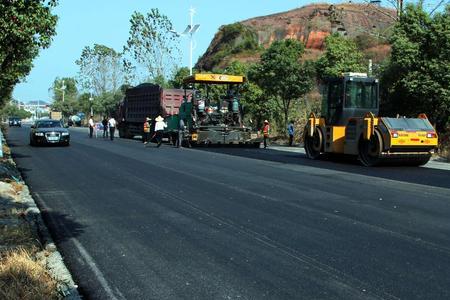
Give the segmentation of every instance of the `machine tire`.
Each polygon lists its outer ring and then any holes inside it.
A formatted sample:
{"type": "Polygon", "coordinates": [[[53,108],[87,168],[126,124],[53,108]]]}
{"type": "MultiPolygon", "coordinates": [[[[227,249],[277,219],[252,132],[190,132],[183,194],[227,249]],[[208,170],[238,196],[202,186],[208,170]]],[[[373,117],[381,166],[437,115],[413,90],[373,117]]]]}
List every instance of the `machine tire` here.
{"type": "Polygon", "coordinates": [[[309,137],[307,134],[307,130],[305,130],[304,142],[304,146],[307,157],[311,159],[317,159],[320,157],[324,150],[324,141],[323,134],[320,128],[316,127],[314,131],[313,137],[309,137]]]}
{"type": "Polygon", "coordinates": [[[359,145],[359,159],[361,163],[365,166],[370,167],[378,165],[382,162],[381,154],[383,150],[383,140],[381,134],[375,129],[374,133],[369,141],[366,141],[361,139],[359,145]]]}
{"type": "Polygon", "coordinates": [[[431,158],[431,156],[428,157],[416,158],[412,159],[405,158],[398,163],[404,166],[411,166],[416,167],[425,165],[431,158]]]}

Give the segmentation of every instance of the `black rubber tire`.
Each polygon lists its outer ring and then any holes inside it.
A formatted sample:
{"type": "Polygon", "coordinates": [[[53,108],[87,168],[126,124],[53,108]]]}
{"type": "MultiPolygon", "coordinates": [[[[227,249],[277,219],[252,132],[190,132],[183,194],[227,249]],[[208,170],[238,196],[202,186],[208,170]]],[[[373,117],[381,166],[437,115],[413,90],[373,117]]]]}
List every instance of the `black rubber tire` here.
{"type": "Polygon", "coordinates": [[[368,141],[361,139],[359,145],[359,155],[358,157],[360,161],[364,166],[371,167],[376,166],[382,163],[383,159],[381,158],[381,154],[383,150],[383,142],[381,134],[376,129],[370,140],[368,141]]]}
{"type": "Polygon", "coordinates": [[[324,141],[323,134],[320,128],[316,127],[314,130],[313,137],[308,136],[307,131],[309,129],[305,129],[304,144],[305,151],[308,158],[313,159],[317,159],[320,157],[324,150],[324,141]]]}

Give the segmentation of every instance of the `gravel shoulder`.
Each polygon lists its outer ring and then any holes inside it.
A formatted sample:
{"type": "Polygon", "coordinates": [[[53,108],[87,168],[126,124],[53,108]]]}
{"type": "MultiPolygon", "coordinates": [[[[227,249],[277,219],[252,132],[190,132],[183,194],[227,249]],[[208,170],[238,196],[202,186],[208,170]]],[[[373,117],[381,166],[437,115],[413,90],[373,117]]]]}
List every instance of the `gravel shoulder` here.
{"type": "Polygon", "coordinates": [[[61,255],[57,249],[41,216],[41,212],[37,206],[14,161],[11,157],[11,153],[1,132],[3,155],[0,161],[0,284],[3,296],[13,299],[29,299],[31,293],[35,298],[39,295],[48,299],[81,299],[71,275],[65,265],[61,255]]]}

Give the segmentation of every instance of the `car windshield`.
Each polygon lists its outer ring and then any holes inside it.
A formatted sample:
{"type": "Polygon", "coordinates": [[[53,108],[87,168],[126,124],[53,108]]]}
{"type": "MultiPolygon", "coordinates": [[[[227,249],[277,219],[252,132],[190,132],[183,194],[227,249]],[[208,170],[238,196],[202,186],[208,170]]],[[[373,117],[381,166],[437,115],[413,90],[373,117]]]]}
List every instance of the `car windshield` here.
{"type": "Polygon", "coordinates": [[[47,128],[62,127],[61,124],[61,122],[57,121],[41,121],[36,123],[36,128],[47,128]]]}

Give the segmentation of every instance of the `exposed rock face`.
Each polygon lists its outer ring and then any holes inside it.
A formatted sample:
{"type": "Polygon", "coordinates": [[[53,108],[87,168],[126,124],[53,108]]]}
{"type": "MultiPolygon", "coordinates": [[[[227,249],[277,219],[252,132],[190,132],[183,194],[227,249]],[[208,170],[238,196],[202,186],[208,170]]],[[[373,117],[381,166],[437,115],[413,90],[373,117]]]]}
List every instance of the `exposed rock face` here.
{"type": "Polygon", "coordinates": [[[248,19],[239,23],[248,40],[249,35],[253,37],[258,46],[253,48],[249,47],[240,47],[240,51],[232,50],[239,46],[243,39],[235,31],[233,37],[225,33],[230,25],[222,26],[216,34],[207,50],[197,63],[197,69],[210,70],[216,67],[223,67],[233,60],[248,61],[254,61],[258,59],[262,48],[267,48],[273,41],[291,38],[297,39],[305,44],[311,58],[320,54],[323,49],[325,37],[332,33],[337,32],[342,35],[352,38],[371,36],[371,40],[378,36],[376,44],[367,47],[376,52],[379,45],[385,54],[385,37],[394,21],[395,11],[388,9],[365,4],[349,4],[336,5],[324,4],[313,4],[282,13],[248,19]]]}

